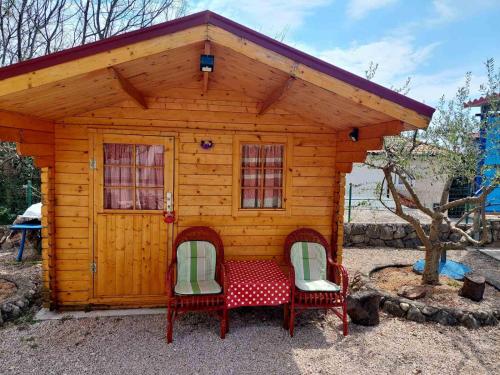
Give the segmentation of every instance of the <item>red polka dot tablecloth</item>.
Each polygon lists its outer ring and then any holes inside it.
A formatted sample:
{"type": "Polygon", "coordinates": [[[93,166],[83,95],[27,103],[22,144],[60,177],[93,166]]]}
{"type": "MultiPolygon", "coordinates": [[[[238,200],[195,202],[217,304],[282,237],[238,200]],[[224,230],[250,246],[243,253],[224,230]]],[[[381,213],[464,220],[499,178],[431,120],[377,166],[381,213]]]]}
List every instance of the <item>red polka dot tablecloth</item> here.
{"type": "Polygon", "coordinates": [[[290,284],[287,277],[281,270],[275,261],[267,260],[250,260],[248,261],[226,261],[225,264],[228,277],[227,308],[235,308],[243,306],[273,306],[288,303],[290,298],[290,284]]]}

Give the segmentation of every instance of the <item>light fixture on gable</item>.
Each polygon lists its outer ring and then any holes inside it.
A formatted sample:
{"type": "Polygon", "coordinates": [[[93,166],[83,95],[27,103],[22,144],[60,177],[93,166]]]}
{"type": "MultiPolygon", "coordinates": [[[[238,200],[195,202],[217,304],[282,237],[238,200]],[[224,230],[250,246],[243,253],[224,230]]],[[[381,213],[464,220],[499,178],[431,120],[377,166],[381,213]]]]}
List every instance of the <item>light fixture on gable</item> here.
{"type": "Polygon", "coordinates": [[[353,129],[349,134],[350,139],[354,142],[357,142],[359,138],[359,129],[357,128],[353,128],[353,129]]]}
{"type": "Polygon", "coordinates": [[[200,59],[200,71],[205,72],[213,72],[214,70],[214,55],[201,54],[200,59]]]}

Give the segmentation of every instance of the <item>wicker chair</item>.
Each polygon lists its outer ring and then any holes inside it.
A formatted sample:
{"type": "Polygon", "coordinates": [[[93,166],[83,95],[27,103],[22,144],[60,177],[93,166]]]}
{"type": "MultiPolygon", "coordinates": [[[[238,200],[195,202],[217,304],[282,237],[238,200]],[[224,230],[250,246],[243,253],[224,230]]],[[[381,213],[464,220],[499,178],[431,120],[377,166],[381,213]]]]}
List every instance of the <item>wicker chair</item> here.
{"type": "Polygon", "coordinates": [[[289,328],[290,335],[293,337],[294,332],[295,314],[307,309],[320,309],[331,310],[343,321],[343,334],[347,335],[348,330],[347,311],[347,304],[346,300],[348,287],[348,274],[343,266],[334,262],[331,256],[331,249],[326,239],[315,230],[307,228],[301,228],[289,234],[285,241],[285,260],[289,268],[289,273],[291,288],[291,301],[285,316],[284,326],[289,328]]]}
{"type": "Polygon", "coordinates": [[[206,311],[217,315],[220,320],[220,336],[224,340],[227,329],[227,310],[225,306],[225,293],[227,289],[224,266],[224,251],[222,241],[217,233],[210,228],[201,226],[189,228],[179,233],[175,241],[172,261],[167,272],[167,294],[168,298],[167,313],[167,342],[171,344],[173,333],[173,324],[177,316],[183,313],[191,311],[206,311]]]}

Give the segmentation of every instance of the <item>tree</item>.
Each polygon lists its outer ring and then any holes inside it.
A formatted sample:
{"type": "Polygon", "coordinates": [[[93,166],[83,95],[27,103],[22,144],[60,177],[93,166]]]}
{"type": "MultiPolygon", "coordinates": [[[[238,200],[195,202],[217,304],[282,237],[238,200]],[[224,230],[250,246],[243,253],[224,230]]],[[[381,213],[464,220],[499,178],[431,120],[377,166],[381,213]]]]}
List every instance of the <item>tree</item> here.
{"type": "Polygon", "coordinates": [[[184,15],[187,10],[187,0],[0,0],[0,66],[8,65],[75,46],[92,42],[129,31],[148,26],[184,15]]]}
{"type": "MultiPolygon", "coordinates": [[[[383,172],[384,178],[378,188],[381,203],[389,210],[412,225],[425,250],[425,267],[422,279],[423,284],[439,284],[439,261],[443,252],[449,249],[461,249],[469,244],[480,246],[486,242],[488,231],[485,207],[487,195],[500,183],[500,178],[498,170],[493,178],[488,179],[474,195],[457,200],[449,201],[450,188],[454,179],[459,178],[472,182],[477,175],[482,175],[485,170],[478,170],[479,161],[483,156],[479,147],[476,136],[481,126],[487,126],[484,121],[479,121],[464,104],[469,99],[470,73],[466,75],[465,85],[459,88],[454,99],[446,100],[444,96],[440,100],[435,114],[427,131],[417,130],[403,133],[400,137],[389,137],[384,140],[383,152],[369,157],[366,164],[383,172]],[[429,169],[444,182],[438,205],[427,207],[422,204],[411,183],[411,178],[417,178],[423,172],[416,169],[413,160],[425,158],[429,169]],[[430,219],[430,230],[426,232],[421,221],[405,209],[400,195],[394,183],[395,175],[399,178],[416,208],[430,219]],[[446,241],[439,238],[441,224],[450,225],[450,230],[460,236],[459,242],[446,241]],[[469,208],[455,223],[447,217],[447,210],[464,205],[469,208]],[[396,208],[389,207],[382,199],[382,191],[386,187],[390,192],[396,208]],[[473,225],[469,229],[459,226],[468,215],[473,215],[474,219],[473,225]],[[435,152],[423,153],[417,151],[426,146],[430,146],[435,152]]],[[[491,58],[486,63],[488,80],[481,88],[482,95],[488,100],[491,113],[499,113],[500,98],[498,94],[500,86],[500,70],[495,71],[494,62],[491,58]]]]}
{"type": "Polygon", "coordinates": [[[11,224],[18,214],[22,214],[26,208],[26,197],[25,193],[28,186],[25,187],[27,181],[31,180],[33,184],[32,192],[35,199],[40,199],[40,171],[34,166],[31,158],[23,157],[16,154],[16,147],[14,143],[4,142],[0,144],[0,225],[7,224],[11,224]]]}

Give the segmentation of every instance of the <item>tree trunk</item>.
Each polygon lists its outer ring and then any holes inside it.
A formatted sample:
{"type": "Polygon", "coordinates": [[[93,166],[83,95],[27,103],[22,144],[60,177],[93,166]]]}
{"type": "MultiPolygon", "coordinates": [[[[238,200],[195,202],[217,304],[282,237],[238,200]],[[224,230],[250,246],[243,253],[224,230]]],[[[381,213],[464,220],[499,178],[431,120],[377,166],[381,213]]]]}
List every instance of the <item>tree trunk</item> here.
{"type": "Polygon", "coordinates": [[[441,253],[440,247],[435,245],[430,248],[426,248],[425,253],[426,251],[425,258],[425,265],[422,280],[423,284],[431,285],[435,285],[439,284],[439,265],[441,253]]]}

